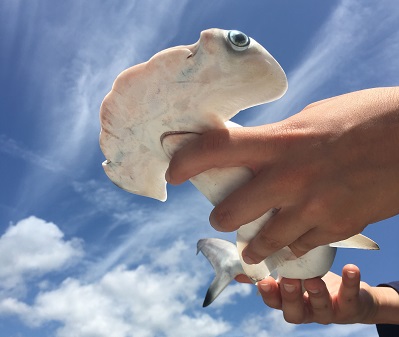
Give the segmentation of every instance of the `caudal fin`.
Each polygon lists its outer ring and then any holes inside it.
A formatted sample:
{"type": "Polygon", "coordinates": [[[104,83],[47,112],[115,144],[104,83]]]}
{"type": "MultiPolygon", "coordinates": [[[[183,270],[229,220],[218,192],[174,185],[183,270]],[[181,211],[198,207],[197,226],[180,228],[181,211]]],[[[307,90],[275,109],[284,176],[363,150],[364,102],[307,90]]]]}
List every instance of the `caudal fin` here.
{"type": "Polygon", "coordinates": [[[199,251],[208,259],[214,270],[216,275],[207,292],[203,305],[203,307],[210,305],[235,277],[240,274],[244,274],[237,251],[237,247],[232,243],[228,241],[214,238],[200,239],[197,244],[197,255],[199,251]]]}

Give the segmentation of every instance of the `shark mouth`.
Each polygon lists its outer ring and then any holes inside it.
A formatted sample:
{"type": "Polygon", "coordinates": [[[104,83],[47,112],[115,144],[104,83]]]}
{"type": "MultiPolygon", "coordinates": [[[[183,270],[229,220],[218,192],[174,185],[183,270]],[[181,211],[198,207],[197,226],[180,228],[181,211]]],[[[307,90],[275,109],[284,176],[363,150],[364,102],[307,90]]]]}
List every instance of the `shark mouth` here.
{"type": "Polygon", "coordinates": [[[191,134],[195,134],[200,135],[199,133],[187,131],[169,131],[164,133],[163,133],[160,138],[160,141],[162,145],[164,140],[164,139],[169,136],[174,135],[180,135],[191,134]]]}

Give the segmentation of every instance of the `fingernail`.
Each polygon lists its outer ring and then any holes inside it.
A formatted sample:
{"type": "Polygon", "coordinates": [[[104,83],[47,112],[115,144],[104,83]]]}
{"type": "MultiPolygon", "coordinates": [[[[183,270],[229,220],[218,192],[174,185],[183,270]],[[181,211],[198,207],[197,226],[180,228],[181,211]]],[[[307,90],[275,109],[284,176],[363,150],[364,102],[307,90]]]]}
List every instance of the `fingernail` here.
{"type": "Polygon", "coordinates": [[[259,285],[263,292],[268,293],[266,292],[270,292],[271,288],[271,285],[268,283],[262,283],[259,285]]]}
{"type": "Polygon", "coordinates": [[[244,250],[242,253],[242,257],[245,263],[250,264],[256,264],[256,261],[253,259],[254,258],[248,255],[247,254],[244,250]]]}
{"type": "Polygon", "coordinates": [[[356,276],[356,272],[354,271],[347,271],[347,277],[350,279],[354,279],[356,276]]]}
{"type": "Polygon", "coordinates": [[[283,286],[286,292],[291,293],[292,293],[296,290],[296,286],[294,285],[288,284],[284,284],[283,286]]]}
{"type": "Polygon", "coordinates": [[[320,293],[320,290],[318,289],[307,289],[308,292],[312,294],[316,294],[320,293]]]}

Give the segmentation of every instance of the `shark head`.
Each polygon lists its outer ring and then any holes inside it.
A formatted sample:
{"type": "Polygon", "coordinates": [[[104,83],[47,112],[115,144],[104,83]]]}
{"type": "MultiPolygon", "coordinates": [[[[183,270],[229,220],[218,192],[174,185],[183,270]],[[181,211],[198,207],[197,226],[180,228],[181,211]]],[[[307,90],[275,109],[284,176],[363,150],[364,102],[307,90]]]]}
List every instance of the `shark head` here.
{"type": "Polygon", "coordinates": [[[121,188],[130,192],[164,201],[167,197],[164,175],[170,160],[162,145],[162,141],[166,135],[182,133],[200,134],[206,130],[225,127],[223,124],[243,109],[278,99],[287,91],[287,79],[281,67],[265,48],[242,32],[232,30],[210,29],[202,32],[199,40],[195,44],[170,48],[157,53],[149,61],[132,67],[122,72],[114,82],[112,89],[102,102],[100,113],[101,128],[100,145],[106,159],[103,164],[103,168],[110,179],[121,188]]]}

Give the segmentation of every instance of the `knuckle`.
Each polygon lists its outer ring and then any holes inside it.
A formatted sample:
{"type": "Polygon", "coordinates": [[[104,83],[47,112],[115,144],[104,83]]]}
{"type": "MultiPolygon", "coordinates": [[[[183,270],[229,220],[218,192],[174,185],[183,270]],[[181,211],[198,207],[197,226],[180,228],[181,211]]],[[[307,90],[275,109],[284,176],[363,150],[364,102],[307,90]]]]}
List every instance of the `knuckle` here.
{"type": "Polygon", "coordinates": [[[307,252],[315,248],[316,247],[314,243],[312,242],[307,241],[307,240],[300,237],[294,242],[290,245],[290,248],[295,250],[298,251],[306,253],[307,252]]]}
{"type": "Polygon", "coordinates": [[[279,124],[274,124],[270,125],[269,134],[270,136],[267,143],[265,143],[267,149],[273,153],[278,154],[276,153],[284,154],[289,147],[290,141],[290,136],[292,132],[292,128],[285,124],[277,123],[279,124]]]}
{"type": "Polygon", "coordinates": [[[263,247],[267,250],[272,250],[274,251],[282,248],[282,246],[280,241],[270,236],[265,227],[264,226],[258,234],[256,239],[260,244],[261,242],[261,247],[263,247]]]}
{"type": "Polygon", "coordinates": [[[325,195],[316,195],[318,196],[314,196],[308,200],[307,201],[304,206],[303,211],[303,217],[306,217],[306,219],[311,220],[317,221],[322,217],[327,218],[327,220],[330,216],[329,211],[330,207],[330,203],[327,196],[325,195]]]}
{"type": "Polygon", "coordinates": [[[335,238],[339,240],[347,238],[355,234],[353,231],[354,226],[349,222],[344,220],[340,220],[342,221],[335,221],[331,227],[330,228],[331,231],[333,236],[335,236],[335,238]]]}
{"type": "Polygon", "coordinates": [[[287,150],[291,149],[293,144],[303,139],[303,133],[299,130],[301,130],[307,126],[304,121],[296,119],[288,119],[281,122],[270,125],[270,129],[269,131],[272,136],[270,140],[274,140],[273,144],[275,148],[279,150],[279,151],[283,150],[287,150]]]}
{"type": "Polygon", "coordinates": [[[263,295],[265,296],[262,296],[263,302],[268,306],[271,308],[276,309],[280,309],[281,307],[281,305],[276,301],[271,300],[267,295],[263,295]]]}
{"type": "Polygon", "coordinates": [[[321,103],[320,102],[319,100],[318,102],[314,102],[309,104],[305,106],[302,110],[303,111],[310,109],[311,109],[321,103]]]}
{"type": "Polygon", "coordinates": [[[303,315],[300,315],[296,313],[289,312],[283,311],[283,315],[286,322],[293,324],[300,324],[304,322],[304,318],[303,315]]]}

